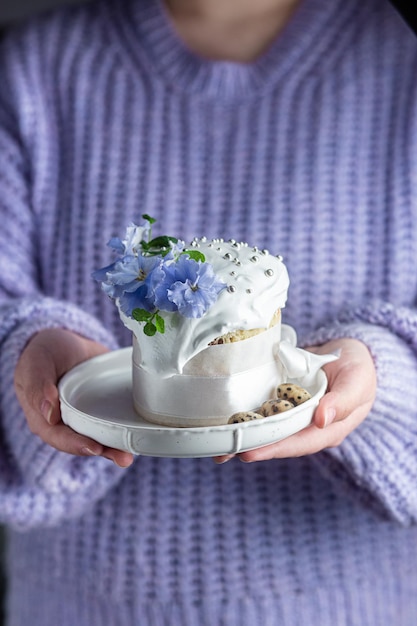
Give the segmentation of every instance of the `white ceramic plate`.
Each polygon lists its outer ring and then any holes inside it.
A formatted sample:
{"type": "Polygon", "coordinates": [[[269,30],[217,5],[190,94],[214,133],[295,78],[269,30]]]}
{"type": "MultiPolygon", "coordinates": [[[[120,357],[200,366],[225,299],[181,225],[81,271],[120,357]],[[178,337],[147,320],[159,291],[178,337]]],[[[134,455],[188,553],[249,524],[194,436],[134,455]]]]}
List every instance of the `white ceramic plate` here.
{"type": "Polygon", "coordinates": [[[300,378],[291,381],[306,387],[312,396],[308,401],[288,411],[275,416],[243,423],[208,427],[176,428],[157,425],[144,420],[135,412],[132,402],[131,376],[132,366],[132,348],[125,348],[96,357],[79,365],[65,375],[59,384],[62,420],[74,430],[90,437],[104,445],[128,451],[134,454],[164,457],[209,457],[246,451],[279,441],[301,430],[310,424],[316,407],[326,390],[327,380],[323,370],[319,369],[313,381],[307,387],[300,378]]]}

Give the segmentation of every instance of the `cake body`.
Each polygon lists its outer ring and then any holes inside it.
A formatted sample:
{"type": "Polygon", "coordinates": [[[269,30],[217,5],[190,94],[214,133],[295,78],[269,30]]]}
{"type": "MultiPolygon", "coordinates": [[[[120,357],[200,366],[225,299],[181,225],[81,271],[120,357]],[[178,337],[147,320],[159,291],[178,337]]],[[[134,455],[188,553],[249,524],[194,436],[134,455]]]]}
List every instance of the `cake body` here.
{"type": "Polygon", "coordinates": [[[281,258],[242,242],[232,240],[196,238],[187,246],[182,242],[173,244],[174,254],[163,252],[160,268],[143,247],[143,227],[137,227],[139,234],[130,227],[129,238],[112,247],[124,251],[123,259],[100,271],[96,278],[105,280],[102,287],[116,301],[122,322],[133,332],[133,359],[132,366],[134,407],[147,420],[169,426],[214,426],[227,423],[230,416],[238,411],[254,409],[273,394],[283,375],[278,353],[281,334],[281,309],[285,306],[289,282],[287,270],[281,258]],[[156,311],[162,331],[147,333],[145,325],[126,305],[126,292],[129,299],[136,288],[141,288],[161,299],[161,292],[165,284],[161,266],[174,281],[162,296],[162,301],[177,289],[182,289],[186,303],[204,296],[204,277],[181,278],[182,282],[175,280],[176,268],[189,262],[193,264],[193,268],[205,269],[217,290],[202,314],[187,309],[185,314],[168,301],[166,307],[148,306],[148,301],[143,299],[147,319],[156,311]],[[121,270],[129,274],[138,256],[142,264],[133,279],[120,278],[121,270]],[[146,275],[154,271],[153,282],[146,275]]]}
{"type": "Polygon", "coordinates": [[[280,324],[271,329],[238,343],[209,346],[192,358],[184,367],[182,373],[163,378],[149,372],[139,365],[140,351],[136,337],[134,337],[132,370],[133,384],[133,400],[136,411],[143,417],[149,421],[169,426],[180,427],[214,426],[227,424],[230,416],[239,411],[257,407],[266,399],[274,396],[277,384],[284,380],[283,370],[278,357],[278,349],[281,333],[280,324]]]}

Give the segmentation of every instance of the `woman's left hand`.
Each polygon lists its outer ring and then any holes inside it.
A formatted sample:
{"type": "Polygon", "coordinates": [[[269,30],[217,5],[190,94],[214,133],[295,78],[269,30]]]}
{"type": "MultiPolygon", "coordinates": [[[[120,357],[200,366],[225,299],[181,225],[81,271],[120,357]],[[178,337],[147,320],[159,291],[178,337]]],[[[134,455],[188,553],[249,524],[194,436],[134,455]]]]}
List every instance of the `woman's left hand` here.
{"type": "MultiPolygon", "coordinates": [[[[249,462],[279,458],[297,457],[316,453],[324,449],[338,446],[367,416],[374,402],[376,391],[376,373],[374,363],[368,348],[360,341],[353,339],[342,339],[331,341],[321,346],[307,349],[318,354],[340,353],[339,358],[323,367],[328,379],[328,387],[315,412],[312,424],[299,432],[283,440],[258,449],[238,454],[242,461],[249,462]]],[[[223,463],[235,455],[226,455],[214,458],[216,463],[223,463]]]]}

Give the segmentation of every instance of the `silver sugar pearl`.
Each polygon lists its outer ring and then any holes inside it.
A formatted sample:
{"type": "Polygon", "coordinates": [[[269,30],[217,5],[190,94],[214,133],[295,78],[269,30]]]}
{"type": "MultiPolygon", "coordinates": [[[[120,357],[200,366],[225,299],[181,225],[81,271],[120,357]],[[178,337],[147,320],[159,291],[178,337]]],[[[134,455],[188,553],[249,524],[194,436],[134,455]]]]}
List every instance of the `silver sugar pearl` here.
{"type": "Polygon", "coordinates": [[[196,240],[192,240],[191,242],[191,246],[193,247],[197,247],[197,245],[198,245],[196,240]]]}
{"type": "Polygon", "coordinates": [[[236,243],[235,242],[235,240],[233,239],[229,239],[229,243],[232,244],[236,243]]]}
{"type": "Polygon", "coordinates": [[[234,285],[230,285],[227,287],[227,291],[230,293],[232,293],[236,292],[236,287],[234,285]]]}
{"type": "Polygon", "coordinates": [[[236,242],[235,241],[232,245],[232,247],[238,249],[240,248],[240,244],[236,242]]]}
{"type": "Polygon", "coordinates": [[[205,243],[207,241],[207,237],[203,236],[202,238],[201,236],[201,242],[205,243]]]}
{"type": "Polygon", "coordinates": [[[252,289],[248,288],[247,290],[246,288],[246,293],[251,294],[252,293],[252,289]]]}
{"type": "Polygon", "coordinates": [[[276,255],[276,258],[280,261],[282,262],[283,260],[283,256],[279,255],[276,255]]]}
{"type": "Polygon", "coordinates": [[[226,253],[223,257],[223,259],[227,260],[231,260],[232,259],[232,255],[230,253],[226,253]]]}
{"type": "Polygon", "coordinates": [[[274,271],[272,269],[268,269],[265,271],[265,275],[269,277],[272,277],[274,275],[274,271]]]}
{"type": "Polygon", "coordinates": [[[239,259],[238,258],[234,258],[233,261],[234,262],[236,266],[241,266],[241,263],[239,259]]]}
{"type": "Polygon", "coordinates": [[[266,249],[263,249],[261,252],[262,255],[268,255],[269,253],[270,252],[266,249]]]}
{"type": "Polygon", "coordinates": [[[232,277],[236,276],[236,272],[235,271],[231,271],[230,274],[230,276],[234,276],[232,277]]]}
{"type": "Polygon", "coordinates": [[[255,255],[251,257],[250,260],[251,262],[256,263],[259,259],[259,257],[255,255]]]}

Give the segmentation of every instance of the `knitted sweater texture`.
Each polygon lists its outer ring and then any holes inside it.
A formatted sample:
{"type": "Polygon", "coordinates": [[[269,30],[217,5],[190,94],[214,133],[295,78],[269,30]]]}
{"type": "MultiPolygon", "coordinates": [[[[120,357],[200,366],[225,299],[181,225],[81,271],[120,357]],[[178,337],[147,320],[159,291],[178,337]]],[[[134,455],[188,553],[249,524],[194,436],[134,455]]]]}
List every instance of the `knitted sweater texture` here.
{"type": "Polygon", "coordinates": [[[181,43],[160,0],[109,0],[54,12],[10,32],[0,50],[0,520],[9,526],[9,626],[416,626],[417,616],[417,41],[387,0],[305,0],[272,46],[252,64],[202,59],[181,43]],[[211,459],[170,459],[138,457],[129,469],[121,470],[103,458],[78,458],[53,450],[30,432],[13,391],[13,370],[28,339],[42,328],[65,327],[114,348],[131,343],[114,306],[91,279],[91,271],[112,261],[106,242],[146,212],[158,219],[154,232],[180,236],[233,237],[283,255],[292,281],[283,319],[297,330],[300,346],[350,336],[366,343],[374,359],[378,378],[377,398],[369,417],[338,446],[309,457],[245,464],[236,459],[218,467],[211,459]]]}

